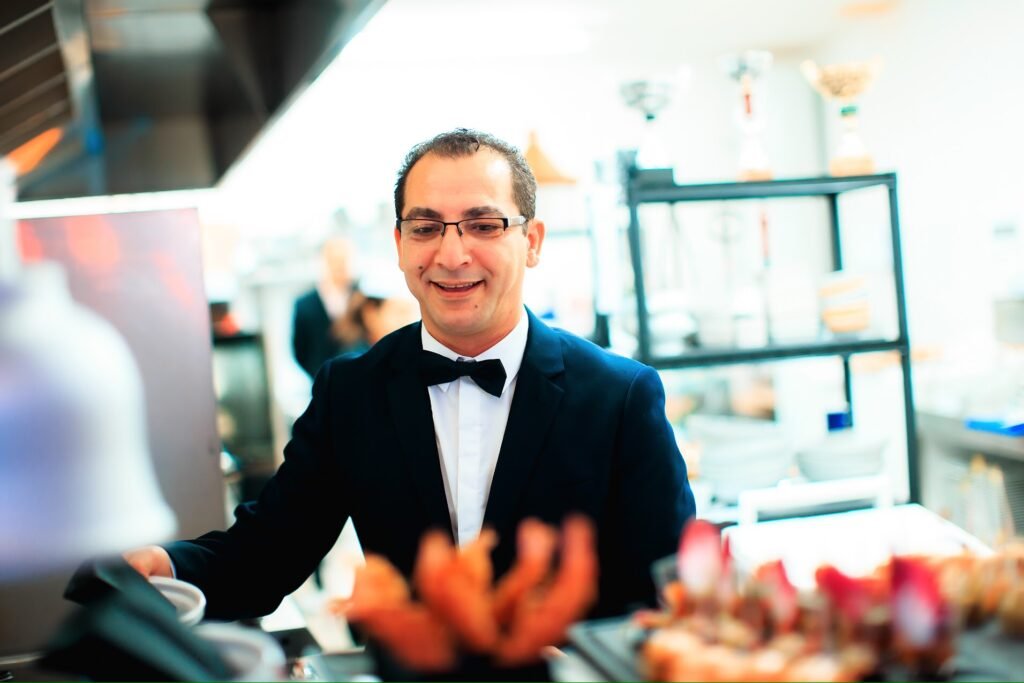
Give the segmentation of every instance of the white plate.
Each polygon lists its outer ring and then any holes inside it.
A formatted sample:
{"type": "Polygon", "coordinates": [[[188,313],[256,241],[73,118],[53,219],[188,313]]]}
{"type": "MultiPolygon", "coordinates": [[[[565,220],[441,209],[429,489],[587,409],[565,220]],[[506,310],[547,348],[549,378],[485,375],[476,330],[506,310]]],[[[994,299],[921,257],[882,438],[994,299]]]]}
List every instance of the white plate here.
{"type": "Polygon", "coordinates": [[[200,589],[192,584],[174,578],[158,577],[154,576],[149,578],[150,583],[167,599],[175,606],[180,622],[187,626],[192,626],[200,622],[205,612],[206,600],[205,596],[200,589]]]}
{"type": "Polygon", "coordinates": [[[233,681],[279,681],[286,680],[286,658],[280,646],[272,636],[260,630],[227,623],[205,623],[195,628],[195,633],[201,638],[212,643],[234,672],[233,681]]]}
{"type": "Polygon", "coordinates": [[[792,582],[800,589],[809,590],[815,585],[814,572],[821,564],[831,564],[849,575],[860,576],[868,574],[893,555],[908,554],[950,555],[960,553],[966,548],[978,554],[990,554],[991,550],[976,538],[923,507],[913,504],[766,522],[727,527],[723,533],[731,538],[731,548],[739,570],[743,574],[751,573],[759,565],[775,559],[781,559],[792,582]]]}

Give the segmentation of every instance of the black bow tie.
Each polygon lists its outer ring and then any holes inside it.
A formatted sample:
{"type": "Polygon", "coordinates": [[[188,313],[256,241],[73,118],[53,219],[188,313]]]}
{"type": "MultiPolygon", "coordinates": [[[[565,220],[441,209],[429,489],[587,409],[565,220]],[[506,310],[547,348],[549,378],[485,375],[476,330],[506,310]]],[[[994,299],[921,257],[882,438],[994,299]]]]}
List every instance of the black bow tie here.
{"type": "Polygon", "coordinates": [[[463,360],[454,361],[435,353],[423,350],[419,358],[419,368],[422,379],[428,386],[447,383],[464,376],[468,376],[483,390],[496,397],[500,397],[506,378],[506,373],[500,360],[494,359],[481,361],[463,360]]]}

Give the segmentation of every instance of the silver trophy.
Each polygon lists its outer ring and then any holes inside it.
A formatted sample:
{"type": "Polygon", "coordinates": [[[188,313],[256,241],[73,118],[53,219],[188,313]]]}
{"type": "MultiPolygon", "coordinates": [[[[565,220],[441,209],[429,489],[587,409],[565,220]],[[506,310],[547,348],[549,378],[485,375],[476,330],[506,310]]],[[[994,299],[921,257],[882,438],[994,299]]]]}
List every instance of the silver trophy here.
{"type": "Polygon", "coordinates": [[[742,180],[768,180],[772,178],[772,173],[763,141],[763,135],[765,126],[763,113],[765,97],[759,90],[759,82],[772,65],[773,57],[770,52],[758,50],[748,50],[741,53],[725,57],[722,62],[726,72],[740,87],[740,100],[736,112],[736,122],[741,135],[738,165],[738,177],[742,180]]]}
{"type": "Polygon", "coordinates": [[[640,112],[643,116],[642,132],[636,147],[636,165],[641,168],[666,168],[672,165],[669,161],[668,146],[661,133],[661,127],[658,121],[659,114],[671,103],[676,87],[670,80],[635,80],[624,83],[620,89],[620,93],[627,106],[640,112]]]}

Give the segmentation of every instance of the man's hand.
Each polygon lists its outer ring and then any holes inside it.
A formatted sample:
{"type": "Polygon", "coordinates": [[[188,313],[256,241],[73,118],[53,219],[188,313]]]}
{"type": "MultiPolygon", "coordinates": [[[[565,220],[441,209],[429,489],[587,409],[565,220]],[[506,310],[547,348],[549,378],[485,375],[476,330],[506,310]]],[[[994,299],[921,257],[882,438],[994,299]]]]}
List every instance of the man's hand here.
{"type": "Polygon", "coordinates": [[[126,552],[122,555],[128,564],[145,577],[157,576],[173,578],[173,574],[171,560],[166,550],[158,546],[147,546],[142,548],[126,552]]]}

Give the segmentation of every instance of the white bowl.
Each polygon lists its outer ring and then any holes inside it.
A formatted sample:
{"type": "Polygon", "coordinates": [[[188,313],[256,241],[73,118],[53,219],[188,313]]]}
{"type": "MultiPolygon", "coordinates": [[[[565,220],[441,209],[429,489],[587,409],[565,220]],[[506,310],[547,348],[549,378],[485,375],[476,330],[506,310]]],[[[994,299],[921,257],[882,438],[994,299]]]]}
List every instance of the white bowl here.
{"type": "Polygon", "coordinates": [[[234,673],[231,681],[286,681],[286,659],[282,648],[273,637],[259,629],[242,627],[236,624],[207,622],[198,626],[193,630],[199,637],[213,644],[234,673]]]}
{"type": "Polygon", "coordinates": [[[738,467],[758,469],[767,468],[773,470],[788,467],[793,459],[793,449],[784,437],[776,436],[752,437],[748,440],[741,440],[725,442],[703,442],[701,449],[701,473],[716,469],[732,470],[738,467]]]}
{"type": "Polygon", "coordinates": [[[811,481],[820,481],[872,475],[881,471],[883,467],[883,452],[888,441],[886,437],[875,437],[854,433],[833,435],[817,444],[802,451],[797,454],[797,463],[802,473],[811,481]]]}
{"type": "Polygon", "coordinates": [[[174,605],[177,611],[179,620],[184,626],[193,626],[200,622],[205,612],[206,600],[205,596],[200,589],[192,584],[172,578],[154,576],[149,578],[150,583],[167,599],[174,605]]]}
{"type": "Polygon", "coordinates": [[[786,467],[780,467],[772,471],[764,471],[757,473],[757,476],[737,475],[730,476],[724,475],[707,478],[712,485],[716,499],[725,503],[736,503],[741,493],[747,491],[774,487],[782,480],[790,475],[788,464],[786,467]]]}
{"type": "Polygon", "coordinates": [[[798,466],[807,480],[814,482],[868,476],[879,473],[882,469],[882,460],[880,456],[866,458],[859,460],[838,460],[831,463],[810,461],[798,458],[798,466]]]}
{"type": "Polygon", "coordinates": [[[706,444],[711,442],[732,441],[781,435],[782,431],[779,425],[773,421],[736,416],[722,415],[692,414],[685,419],[685,429],[692,440],[706,444]]]}
{"type": "Polygon", "coordinates": [[[773,486],[790,474],[794,455],[793,447],[780,426],[775,422],[734,416],[692,415],[686,419],[685,427],[691,439],[700,444],[699,472],[702,479],[711,485],[717,499],[734,503],[741,491],[773,486]]]}

